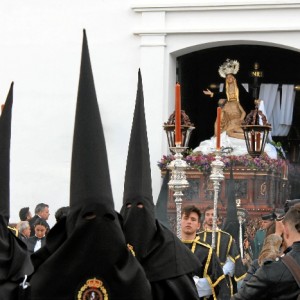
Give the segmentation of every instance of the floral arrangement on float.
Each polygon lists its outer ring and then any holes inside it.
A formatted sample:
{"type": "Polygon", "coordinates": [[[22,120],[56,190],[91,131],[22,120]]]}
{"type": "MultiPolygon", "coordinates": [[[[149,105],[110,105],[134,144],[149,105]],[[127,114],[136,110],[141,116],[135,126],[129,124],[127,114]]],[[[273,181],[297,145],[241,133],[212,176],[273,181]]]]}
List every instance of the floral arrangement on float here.
{"type": "MultiPolygon", "coordinates": [[[[286,164],[286,160],[281,158],[277,159],[272,159],[265,153],[260,156],[253,158],[249,154],[237,156],[233,155],[225,155],[221,157],[221,159],[225,165],[225,169],[229,168],[232,164],[236,167],[242,167],[253,170],[262,171],[272,172],[276,172],[280,173],[283,169],[286,164]]],[[[196,169],[202,172],[211,172],[211,163],[215,160],[215,156],[213,153],[204,155],[203,153],[199,152],[190,152],[185,157],[181,158],[186,161],[190,168],[196,169]]],[[[158,163],[158,167],[162,170],[166,169],[168,164],[175,159],[174,155],[164,155],[158,163]]]]}

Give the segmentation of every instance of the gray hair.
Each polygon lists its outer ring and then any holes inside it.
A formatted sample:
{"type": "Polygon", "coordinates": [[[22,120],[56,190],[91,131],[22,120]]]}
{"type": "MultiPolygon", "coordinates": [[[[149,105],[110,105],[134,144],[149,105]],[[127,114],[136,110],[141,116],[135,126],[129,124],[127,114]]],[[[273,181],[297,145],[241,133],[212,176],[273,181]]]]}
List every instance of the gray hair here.
{"type": "Polygon", "coordinates": [[[20,233],[22,234],[25,229],[29,227],[30,227],[29,222],[27,221],[22,221],[18,223],[17,226],[16,226],[19,232],[20,233]]]}
{"type": "Polygon", "coordinates": [[[39,203],[35,208],[35,213],[36,215],[43,211],[46,207],[50,207],[46,204],[44,203],[39,203]]]}

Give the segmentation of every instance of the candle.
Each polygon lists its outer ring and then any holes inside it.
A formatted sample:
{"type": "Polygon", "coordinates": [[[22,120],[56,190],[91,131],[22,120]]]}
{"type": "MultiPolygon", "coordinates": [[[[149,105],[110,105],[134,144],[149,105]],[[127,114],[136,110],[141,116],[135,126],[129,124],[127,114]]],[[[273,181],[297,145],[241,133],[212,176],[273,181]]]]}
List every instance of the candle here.
{"type": "Polygon", "coordinates": [[[260,151],[260,132],[257,132],[256,137],[256,147],[257,151],[260,151]]]}
{"type": "Polygon", "coordinates": [[[255,134],[252,130],[251,135],[251,145],[252,151],[253,151],[257,150],[255,148],[255,134]]]}
{"type": "Polygon", "coordinates": [[[175,144],[177,147],[177,145],[181,146],[181,97],[180,88],[180,84],[177,83],[176,86],[175,93],[176,97],[175,102],[175,144]]]}
{"type": "Polygon", "coordinates": [[[283,165],[283,178],[286,179],[287,178],[286,173],[286,163],[284,160],[283,165]]]}
{"type": "Polygon", "coordinates": [[[216,133],[216,150],[220,150],[220,143],[221,127],[221,107],[218,107],[217,110],[217,116],[216,133]]]}

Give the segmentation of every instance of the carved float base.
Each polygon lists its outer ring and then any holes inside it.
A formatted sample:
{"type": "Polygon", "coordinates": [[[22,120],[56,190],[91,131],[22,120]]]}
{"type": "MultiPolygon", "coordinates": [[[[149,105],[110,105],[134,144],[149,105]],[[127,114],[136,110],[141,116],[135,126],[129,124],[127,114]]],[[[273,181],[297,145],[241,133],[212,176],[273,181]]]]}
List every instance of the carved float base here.
{"type": "MultiPolygon", "coordinates": [[[[279,173],[259,171],[240,167],[234,167],[233,171],[236,199],[240,199],[240,206],[248,211],[250,218],[258,217],[273,210],[282,211],[284,203],[289,197],[289,187],[288,180],[281,177],[279,173]]],[[[193,204],[200,208],[202,213],[208,205],[213,205],[213,183],[208,176],[211,174],[201,172],[196,169],[190,169],[186,171],[186,177],[189,183],[189,187],[184,192],[182,206],[193,204]]],[[[220,187],[218,209],[221,216],[226,216],[227,201],[228,195],[229,170],[224,169],[224,176],[225,178],[220,187]]],[[[172,191],[169,191],[168,210],[168,215],[171,220],[176,214],[176,208],[172,191]]],[[[163,176],[166,171],[162,171],[163,176]]]]}

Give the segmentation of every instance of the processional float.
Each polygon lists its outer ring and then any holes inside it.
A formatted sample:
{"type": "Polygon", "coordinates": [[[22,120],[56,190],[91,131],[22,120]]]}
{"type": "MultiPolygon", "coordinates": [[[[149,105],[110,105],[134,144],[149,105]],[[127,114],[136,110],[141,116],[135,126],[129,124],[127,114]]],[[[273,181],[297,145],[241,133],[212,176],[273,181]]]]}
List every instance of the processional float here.
{"type": "MultiPolygon", "coordinates": [[[[183,191],[190,186],[186,178],[186,169],[190,167],[183,158],[183,154],[187,149],[188,144],[191,132],[195,128],[189,120],[185,112],[181,110],[181,101],[180,86],[177,82],[175,92],[175,113],[171,115],[168,122],[164,124],[164,128],[167,134],[170,151],[174,154],[175,159],[168,164],[167,168],[171,170],[171,177],[168,184],[170,189],[173,190],[176,208],[176,231],[178,238],[181,238],[181,215],[183,191]],[[188,122],[182,124],[182,119],[188,120],[188,122]]],[[[259,101],[256,101],[254,110],[249,113],[241,126],[244,132],[245,140],[248,152],[253,157],[260,156],[263,152],[267,138],[268,133],[271,129],[271,125],[267,121],[265,115],[258,109],[259,101]]],[[[223,170],[225,166],[221,159],[223,153],[221,149],[221,107],[217,107],[216,141],[215,159],[211,164],[211,170],[210,179],[213,183],[214,194],[213,203],[214,213],[212,231],[212,247],[216,248],[217,215],[217,211],[220,185],[224,178],[223,170]]],[[[240,241],[242,241],[242,225],[245,221],[244,209],[238,208],[238,217],[240,225],[240,241]]],[[[243,249],[242,244],[239,249],[243,249]]]]}

